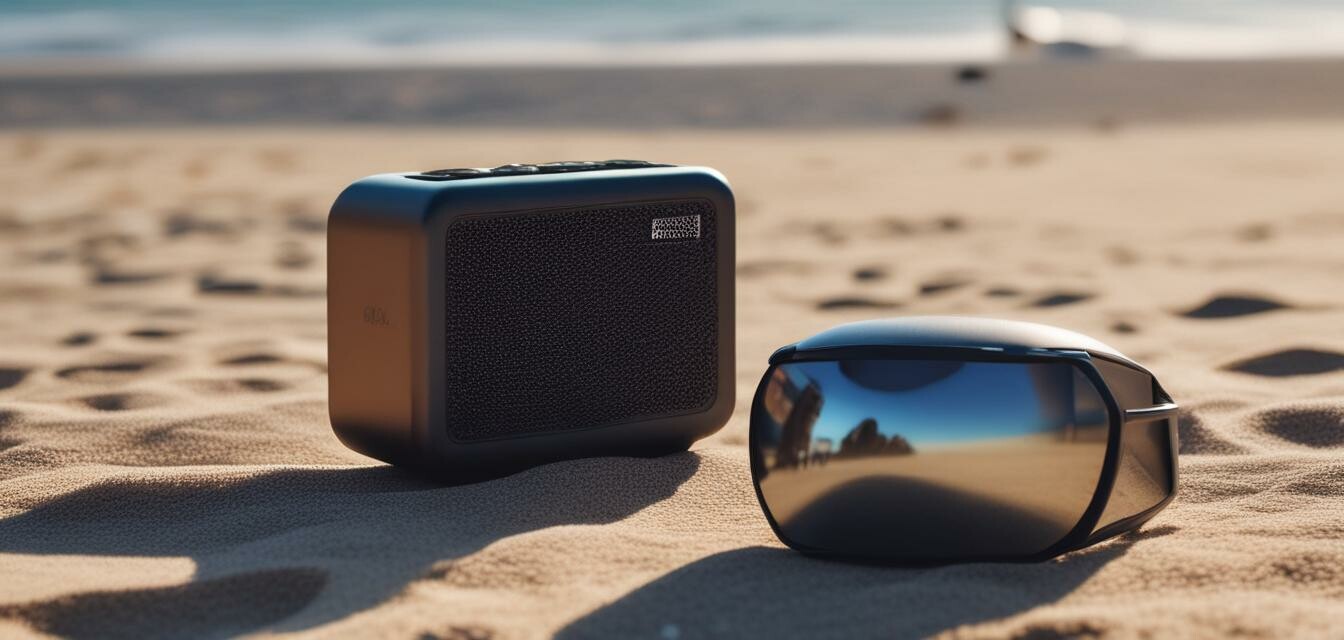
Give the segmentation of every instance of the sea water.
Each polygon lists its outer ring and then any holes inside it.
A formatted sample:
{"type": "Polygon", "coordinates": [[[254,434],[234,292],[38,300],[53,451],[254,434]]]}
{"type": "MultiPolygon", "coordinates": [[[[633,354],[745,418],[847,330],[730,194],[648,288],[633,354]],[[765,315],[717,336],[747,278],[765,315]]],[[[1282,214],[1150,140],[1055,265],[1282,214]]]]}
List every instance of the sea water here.
{"type": "Polygon", "coordinates": [[[12,63],[48,59],[102,59],[191,65],[196,63],[295,64],[566,64],[695,64],[966,61],[999,59],[1012,53],[1008,16],[1028,5],[1057,9],[1065,19],[1102,15],[1124,26],[1122,48],[1127,55],[1149,58],[1253,58],[1344,55],[1344,2],[1314,0],[1144,0],[1069,0],[1012,3],[982,0],[837,0],[798,2],[760,0],[556,1],[276,0],[271,2],[135,0],[116,2],[84,0],[0,0],[0,61],[12,63]]]}

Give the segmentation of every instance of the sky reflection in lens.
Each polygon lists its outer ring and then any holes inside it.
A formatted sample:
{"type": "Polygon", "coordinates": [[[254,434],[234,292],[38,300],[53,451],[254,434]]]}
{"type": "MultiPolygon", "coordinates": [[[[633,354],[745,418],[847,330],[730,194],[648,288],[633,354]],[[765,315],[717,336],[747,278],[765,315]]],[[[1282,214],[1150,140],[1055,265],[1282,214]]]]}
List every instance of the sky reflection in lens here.
{"type": "Polygon", "coordinates": [[[752,418],[757,477],[768,508],[788,539],[802,546],[842,552],[903,556],[1011,555],[1038,552],[1062,537],[1080,518],[1094,492],[1105,454],[1108,414],[1099,393],[1079,370],[1065,362],[1026,363],[889,360],[851,360],[790,363],[774,368],[752,418]]]}

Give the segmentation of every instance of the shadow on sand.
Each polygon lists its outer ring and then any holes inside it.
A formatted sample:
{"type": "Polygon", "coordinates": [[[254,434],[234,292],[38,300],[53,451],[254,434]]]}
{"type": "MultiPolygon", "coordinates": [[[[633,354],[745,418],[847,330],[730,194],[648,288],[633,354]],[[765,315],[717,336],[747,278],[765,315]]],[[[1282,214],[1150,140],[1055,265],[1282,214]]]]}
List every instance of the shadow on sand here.
{"type": "Polygon", "coordinates": [[[266,629],[278,633],[312,628],[381,604],[432,570],[433,564],[464,557],[500,539],[557,525],[614,523],[673,494],[700,467],[699,455],[685,453],[654,459],[605,458],[557,463],[485,483],[451,487],[428,483],[390,467],[284,470],[219,477],[186,474],[155,479],[113,478],[0,521],[0,551],[24,554],[191,557],[198,567],[192,583],[175,587],[87,593],[0,607],[0,618],[17,619],[47,633],[74,638],[215,637],[266,629]]]}
{"type": "Polygon", "coordinates": [[[923,637],[963,625],[1002,618],[1059,600],[1080,586],[1107,563],[1123,555],[1135,539],[1129,538],[1069,555],[1057,561],[1032,564],[971,564],[924,568],[873,567],[810,558],[786,549],[758,547],[738,549],[713,555],[673,571],[568,626],[556,636],[568,640],[588,638],[732,638],[923,637]]]}

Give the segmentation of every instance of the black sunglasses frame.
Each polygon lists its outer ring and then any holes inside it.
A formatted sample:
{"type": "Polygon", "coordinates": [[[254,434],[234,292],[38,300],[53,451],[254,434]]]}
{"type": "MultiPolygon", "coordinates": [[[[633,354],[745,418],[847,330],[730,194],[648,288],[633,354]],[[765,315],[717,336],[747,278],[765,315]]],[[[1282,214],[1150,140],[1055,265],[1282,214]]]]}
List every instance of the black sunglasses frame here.
{"type": "Polygon", "coordinates": [[[899,556],[881,557],[808,547],[791,541],[774,518],[761,491],[758,471],[765,465],[758,448],[756,429],[749,427],[749,447],[754,490],[759,503],[774,533],[786,546],[807,555],[845,561],[902,565],[932,565],[971,562],[1038,562],[1087,547],[1135,529],[1153,517],[1174,499],[1178,486],[1178,442],[1177,407],[1150,371],[1131,361],[1088,350],[1066,349],[866,345],[821,348],[801,351],[791,345],[775,352],[754,396],[749,422],[753,422],[763,409],[762,403],[767,383],[778,365],[795,362],[858,360],[952,360],[970,362],[1026,363],[1063,362],[1076,367],[1093,384],[1106,405],[1109,421],[1106,452],[1097,487],[1089,504],[1075,526],[1058,541],[1038,552],[1020,555],[956,556],[899,556]],[[1110,499],[1119,473],[1125,425],[1160,421],[1168,422],[1171,483],[1165,498],[1155,506],[1096,529],[1110,499]],[[1151,378],[1157,405],[1123,409],[1102,373],[1093,362],[1095,358],[1142,372],[1151,378]]]}

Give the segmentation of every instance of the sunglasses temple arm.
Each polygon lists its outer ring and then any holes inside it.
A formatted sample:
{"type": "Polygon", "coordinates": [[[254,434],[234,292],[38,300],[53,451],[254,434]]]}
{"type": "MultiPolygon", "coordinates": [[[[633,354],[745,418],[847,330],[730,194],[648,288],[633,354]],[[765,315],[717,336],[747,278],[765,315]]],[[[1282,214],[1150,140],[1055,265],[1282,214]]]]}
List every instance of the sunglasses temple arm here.
{"type": "Polygon", "coordinates": [[[1178,411],[1178,406],[1172,402],[1167,402],[1151,406],[1124,410],[1124,424],[1150,422],[1167,419],[1175,416],[1178,411]]]}

